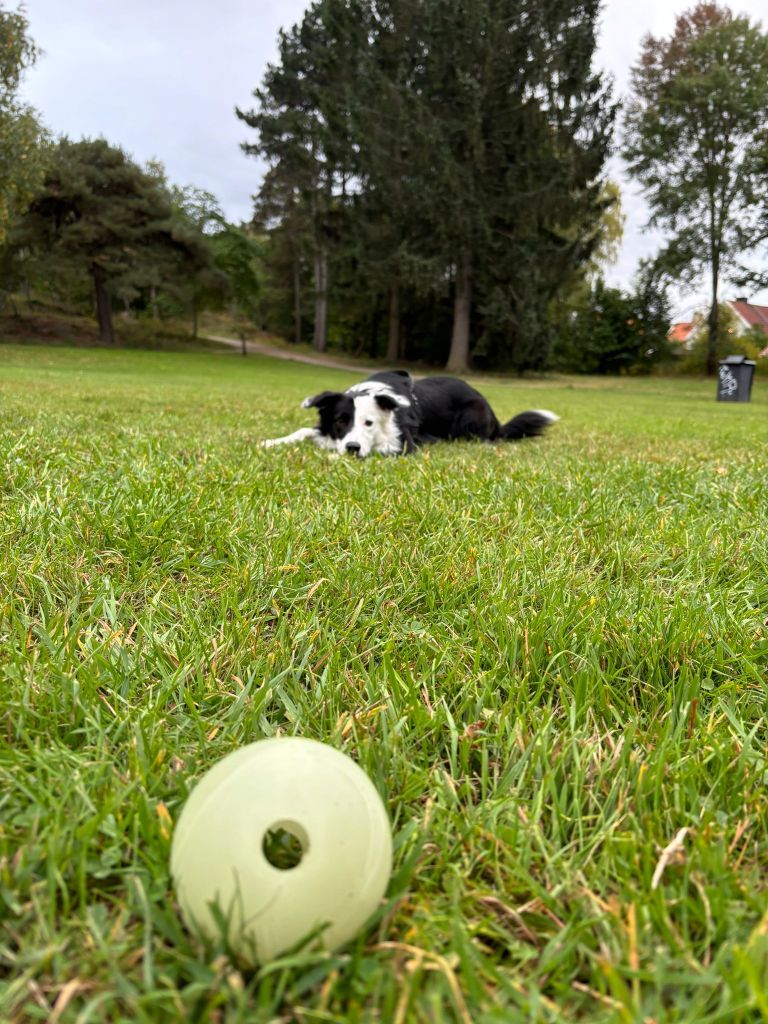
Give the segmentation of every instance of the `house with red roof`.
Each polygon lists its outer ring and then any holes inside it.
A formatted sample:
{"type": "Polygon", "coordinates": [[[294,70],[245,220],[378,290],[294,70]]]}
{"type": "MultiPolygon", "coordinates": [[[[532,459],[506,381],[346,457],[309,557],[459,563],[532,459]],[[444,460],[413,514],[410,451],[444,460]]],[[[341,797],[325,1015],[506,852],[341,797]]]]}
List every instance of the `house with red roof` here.
{"type": "Polygon", "coordinates": [[[741,334],[756,327],[766,337],[766,346],[760,353],[760,357],[768,357],[768,306],[761,306],[748,302],[746,297],[740,297],[734,300],[729,300],[727,304],[735,314],[738,325],[743,328],[737,332],[741,334]]]}
{"type": "Polygon", "coordinates": [[[675,345],[679,345],[684,348],[688,347],[687,343],[694,332],[695,323],[691,322],[678,322],[671,325],[667,335],[668,340],[675,345]]]}
{"type": "MultiPolygon", "coordinates": [[[[766,337],[766,347],[760,351],[760,357],[768,357],[768,307],[750,303],[744,296],[733,300],[728,300],[725,304],[734,314],[734,328],[728,331],[740,336],[750,330],[756,329],[766,337]]],[[[702,330],[706,330],[707,318],[705,314],[695,313],[691,322],[679,322],[672,324],[667,336],[670,342],[684,350],[690,350],[696,338],[702,330]]]]}

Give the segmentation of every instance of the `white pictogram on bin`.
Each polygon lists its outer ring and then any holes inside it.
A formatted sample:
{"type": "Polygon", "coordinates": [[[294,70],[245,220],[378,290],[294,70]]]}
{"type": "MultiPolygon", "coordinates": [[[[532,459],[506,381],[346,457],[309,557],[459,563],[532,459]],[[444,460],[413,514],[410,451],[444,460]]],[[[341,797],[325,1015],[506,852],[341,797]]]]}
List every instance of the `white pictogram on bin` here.
{"type": "Polygon", "coordinates": [[[719,368],[720,384],[720,389],[721,393],[730,396],[738,389],[738,382],[726,365],[719,368]]]}

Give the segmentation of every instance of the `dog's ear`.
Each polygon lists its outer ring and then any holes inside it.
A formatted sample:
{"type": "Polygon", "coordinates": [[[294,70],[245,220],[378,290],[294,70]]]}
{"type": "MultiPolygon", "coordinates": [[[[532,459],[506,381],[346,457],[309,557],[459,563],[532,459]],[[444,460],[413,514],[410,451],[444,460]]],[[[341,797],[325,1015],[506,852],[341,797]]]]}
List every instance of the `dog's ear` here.
{"type": "Polygon", "coordinates": [[[377,394],[373,396],[376,402],[380,408],[387,411],[391,411],[399,406],[404,407],[409,406],[411,403],[402,396],[392,393],[377,394]]]}
{"type": "Polygon", "coordinates": [[[405,370],[393,370],[392,373],[410,380],[411,375],[409,371],[405,370]]]}
{"type": "Polygon", "coordinates": [[[310,408],[315,407],[319,409],[338,400],[342,397],[341,392],[325,391],[316,395],[305,398],[300,405],[304,408],[310,408]]]}

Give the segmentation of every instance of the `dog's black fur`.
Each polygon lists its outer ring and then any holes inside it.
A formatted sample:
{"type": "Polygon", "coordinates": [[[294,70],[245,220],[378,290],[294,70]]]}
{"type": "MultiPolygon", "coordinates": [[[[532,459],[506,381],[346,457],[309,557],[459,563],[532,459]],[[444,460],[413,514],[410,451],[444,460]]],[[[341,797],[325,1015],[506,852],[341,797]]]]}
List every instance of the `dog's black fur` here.
{"type": "Polygon", "coordinates": [[[375,373],[366,381],[354,386],[346,392],[324,392],[305,401],[305,407],[316,407],[319,414],[318,434],[339,446],[355,421],[355,396],[370,394],[381,408],[392,412],[401,438],[401,452],[412,453],[419,446],[441,440],[478,439],[487,441],[514,440],[541,435],[558,417],[543,410],[523,412],[504,424],[500,423],[486,399],[465,381],[450,377],[432,377],[414,381],[407,371],[383,371],[375,373]]]}

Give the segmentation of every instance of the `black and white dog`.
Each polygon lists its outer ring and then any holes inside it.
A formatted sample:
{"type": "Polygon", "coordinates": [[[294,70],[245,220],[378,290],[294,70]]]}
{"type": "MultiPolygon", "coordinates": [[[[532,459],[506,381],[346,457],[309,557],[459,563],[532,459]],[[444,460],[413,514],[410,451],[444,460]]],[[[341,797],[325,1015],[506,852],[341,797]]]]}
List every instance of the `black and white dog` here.
{"type": "Polygon", "coordinates": [[[362,458],[374,452],[385,454],[409,454],[421,445],[441,440],[470,439],[495,440],[514,440],[541,435],[559,417],[547,410],[533,410],[521,413],[502,426],[483,396],[463,380],[449,377],[432,377],[414,381],[407,371],[382,371],[342,392],[325,391],[304,400],[302,407],[318,409],[319,422],[317,427],[300,429],[287,436],[262,442],[264,447],[309,440],[321,447],[340,453],[350,453],[362,458]]]}

